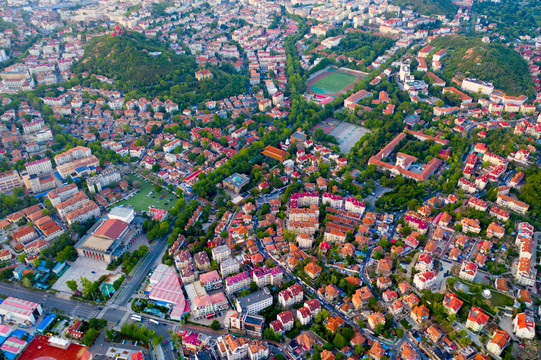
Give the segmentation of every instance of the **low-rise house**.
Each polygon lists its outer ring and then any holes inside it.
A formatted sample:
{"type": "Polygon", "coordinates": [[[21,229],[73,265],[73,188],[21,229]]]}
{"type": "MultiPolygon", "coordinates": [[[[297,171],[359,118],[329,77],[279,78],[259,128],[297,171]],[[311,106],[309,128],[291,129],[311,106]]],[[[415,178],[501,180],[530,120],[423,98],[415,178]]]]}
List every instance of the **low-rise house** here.
{"type": "Polygon", "coordinates": [[[525,339],[533,339],[535,336],[535,324],[532,318],[531,318],[524,313],[518,313],[513,322],[514,329],[513,330],[515,334],[518,338],[525,339]]]}
{"type": "Polygon", "coordinates": [[[489,316],[483,313],[481,309],[477,307],[473,306],[470,309],[468,318],[467,319],[466,324],[465,326],[469,329],[476,332],[481,331],[489,319],[489,316]]]}
{"type": "Polygon", "coordinates": [[[443,303],[443,304],[447,311],[451,314],[456,315],[459,310],[463,304],[463,301],[459,299],[458,298],[454,293],[447,292],[444,298],[443,303]]]}
{"type": "Polygon", "coordinates": [[[428,309],[424,304],[420,304],[422,305],[417,306],[412,310],[410,315],[413,320],[420,324],[429,319],[430,314],[428,309]]]}
{"type": "Polygon", "coordinates": [[[486,347],[489,352],[497,356],[500,356],[504,349],[507,345],[510,339],[510,335],[505,331],[498,328],[494,333],[493,337],[488,343],[486,347]]]}

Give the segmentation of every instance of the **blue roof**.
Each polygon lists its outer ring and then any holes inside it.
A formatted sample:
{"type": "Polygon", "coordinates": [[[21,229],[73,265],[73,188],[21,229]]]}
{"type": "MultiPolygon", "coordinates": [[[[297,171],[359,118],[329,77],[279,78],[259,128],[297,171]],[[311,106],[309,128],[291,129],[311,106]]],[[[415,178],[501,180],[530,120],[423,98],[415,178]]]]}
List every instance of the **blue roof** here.
{"type": "Polygon", "coordinates": [[[54,174],[59,180],[63,181],[63,179],[59,173],[60,172],[54,172],[54,174]]]}
{"type": "Polygon", "coordinates": [[[46,196],[47,194],[50,190],[46,190],[48,191],[45,191],[41,193],[33,195],[34,198],[38,199],[38,198],[46,196]]]}
{"type": "Polygon", "coordinates": [[[12,334],[11,336],[18,337],[16,338],[21,338],[25,335],[28,335],[26,331],[19,329],[15,329],[12,334]]]}
{"type": "Polygon", "coordinates": [[[89,170],[88,166],[82,166],[77,168],[74,170],[78,173],[89,170]]]}
{"type": "Polygon", "coordinates": [[[63,270],[63,269],[65,265],[65,263],[64,262],[61,262],[57,263],[55,267],[54,267],[52,271],[56,274],[57,273],[63,270]]]}
{"type": "Polygon", "coordinates": [[[38,332],[43,333],[48,326],[53,322],[56,317],[56,314],[52,313],[45,316],[45,317],[38,325],[36,329],[38,332]]]}
{"type": "Polygon", "coordinates": [[[18,355],[19,354],[8,352],[10,351],[5,351],[4,354],[6,358],[10,360],[14,360],[18,355]]]}

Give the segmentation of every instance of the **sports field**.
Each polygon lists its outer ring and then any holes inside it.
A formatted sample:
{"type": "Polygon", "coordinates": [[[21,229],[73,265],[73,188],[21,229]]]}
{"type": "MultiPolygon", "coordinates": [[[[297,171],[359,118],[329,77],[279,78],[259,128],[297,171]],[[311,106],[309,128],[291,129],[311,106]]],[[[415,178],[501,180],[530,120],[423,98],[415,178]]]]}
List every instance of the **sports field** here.
{"type": "Polygon", "coordinates": [[[317,78],[313,82],[309,84],[309,89],[314,92],[321,94],[337,94],[345,90],[361,78],[361,77],[352,73],[339,71],[334,71],[324,74],[317,78]]]}
{"type": "Polygon", "coordinates": [[[165,189],[158,193],[155,192],[155,186],[149,182],[147,183],[131,173],[129,176],[131,182],[137,181],[139,184],[140,191],[131,198],[116,203],[115,205],[130,205],[134,207],[136,211],[148,211],[148,207],[152,205],[156,208],[169,211],[176,203],[176,196],[173,195],[165,189]],[[153,193],[149,196],[147,195],[151,192],[153,193]]]}

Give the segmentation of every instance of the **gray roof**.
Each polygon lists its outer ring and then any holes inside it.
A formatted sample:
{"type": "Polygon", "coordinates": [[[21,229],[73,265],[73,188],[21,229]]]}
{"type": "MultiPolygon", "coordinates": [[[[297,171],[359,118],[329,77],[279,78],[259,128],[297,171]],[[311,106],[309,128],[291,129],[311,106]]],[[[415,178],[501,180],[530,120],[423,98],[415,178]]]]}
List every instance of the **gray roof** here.
{"type": "Polygon", "coordinates": [[[267,299],[270,298],[272,299],[272,295],[267,287],[265,287],[260,290],[239,298],[237,298],[237,303],[243,311],[249,306],[253,304],[258,303],[267,299]]]}

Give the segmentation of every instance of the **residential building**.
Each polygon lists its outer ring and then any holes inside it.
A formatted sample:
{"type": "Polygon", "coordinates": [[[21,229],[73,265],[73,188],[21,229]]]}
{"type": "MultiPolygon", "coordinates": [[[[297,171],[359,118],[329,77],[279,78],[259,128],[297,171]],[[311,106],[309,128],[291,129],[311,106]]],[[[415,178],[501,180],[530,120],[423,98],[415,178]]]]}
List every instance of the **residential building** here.
{"type": "Polygon", "coordinates": [[[458,311],[461,307],[463,305],[463,301],[459,299],[458,298],[454,293],[447,292],[444,298],[443,303],[443,304],[447,311],[451,314],[456,315],[458,311]]]}
{"type": "Polygon", "coordinates": [[[465,326],[469,329],[476,332],[481,331],[486,323],[488,322],[489,318],[489,316],[483,313],[481,309],[477,307],[473,306],[470,309],[468,318],[467,319],[466,324],[465,326]]]}
{"type": "Polygon", "coordinates": [[[474,282],[477,273],[478,267],[475,263],[474,263],[470,261],[468,262],[464,262],[462,265],[459,275],[460,278],[471,282],[474,282]]]}
{"type": "Polygon", "coordinates": [[[17,170],[11,170],[0,173],[0,193],[8,194],[12,192],[14,188],[22,188],[23,184],[20,176],[17,170]]]}
{"type": "Polygon", "coordinates": [[[500,356],[503,350],[508,344],[510,339],[510,335],[505,331],[500,329],[496,329],[492,338],[488,343],[486,347],[489,352],[497,356],[500,356]]]}
{"type": "Polygon", "coordinates": [[[535,324],[532,318],[528,316],[524,313],[519,313],[513,321],[514,331],[515,335],[519,338],[524,339],[533,339],[535,336],[535,324]]]}
{"type": "Polygon", "coordinates": [[[234,258],[233,257],[229,257],[220,263],[220,271],[223,278],[227,277],[231,274],[236,273],[240,271],[240,265],[238,261],[234,258]]]}
{"type": "Polygon", "coordinates": [[[231,249],[226,245],[219,245],[221,246],[214,247],[212,250],[212,257],[214,261],[218,264],[220,264],[231,256],[231,249]]]}
{"type": "Polygon", "coordinates": [[[264,288],[260,290],[245,296],[235,299],[236,306],[237,312],[244,312],[250,314],[257,314],[262,310],[273,305],[273,297],[268,288],[264,286],[264,288]]]}
{"type": "Polygon", "coordinates": [[[431,271],[427,271],[423,273],[419,273],[415,274],[413,283],[417,289],[422,290],[432,289],[436,282],[436,278],[435,274],[431,271]]]}

